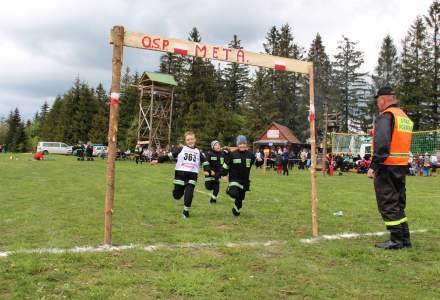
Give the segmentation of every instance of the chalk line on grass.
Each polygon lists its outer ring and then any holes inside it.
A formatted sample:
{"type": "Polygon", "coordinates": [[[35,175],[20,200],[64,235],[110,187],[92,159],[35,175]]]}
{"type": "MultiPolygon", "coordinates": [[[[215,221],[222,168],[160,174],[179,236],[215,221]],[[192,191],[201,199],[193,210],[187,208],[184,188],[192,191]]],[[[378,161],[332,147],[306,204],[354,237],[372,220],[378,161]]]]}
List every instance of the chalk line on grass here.
{"type": "MultiPolygon", "coordinates": [[[[353,233],[347,232],[349,233],[343,233],[332,235],[322,235],[317,237],[305,239],[301,239],[300,242],[306,244],[310,244],[322,241],[334,240],[351,239],[363,237],[376,236],[382,236],[388,233],[389,232],[382,232],[360,233],[353,233]]],[[[420,229],[422,230],[417,230],[409,231],[412,233],[423,233],[428,231],[425,229],[420,229]]]]}
{"type": "Polygon", "coordinates": [[[55,254],[78,253],[88,253],[111,252],[120,252],[126,250],[144,250],[142,251],[152,252],[160,250],[185,249],[190,248],[196,249],[209,248],[217,248],[224,247],[229,248],[252,247],[266,247],[285,244],[288,241],[270,240],[268,241],[253,241],[231,242],[227,242],[223,243],[219,242],[205,243],[192,243],[166,244],[162,243],[153,245],[144,245],[134,244],[115,246],[104,245],[98,246],[88,246],[68,248],[47,248],[25,249],[0,252],[0,257],[6,257],[15,254],[55,254]]]}
{"type": "MultiPolygon", "coordinates": [[[[54,254],[77,253],[86,253],[119,252],[127,250],[142,250],[148,252],[152,252],[160,250],[187,249],[219,248],[224,247],[229,248],[252,247],[252,248],[261,247],[268,247],[278,245],[283,245],[287,244],[287,240],[269,240],[267,241],[249,241],[227,242],[216,242],[202,243],[193,242],[174,244],[169,244],[161,243],[150,245],[144,245],[134,244],[115,246],[106,245],[94,246],[87,246],[68,248],[47,248],[25,249],[10,251],[0,251],[0,257],[7,257],[14,254],[54,254]]],[[[386,232],[373,232],[369,233],[343,233],[332,235],[324,235],[314,238],[300,239],[300,242],[304,244],[311,244],[322,241],[337,240],[350,239],[373,236],[382,236],[388,233],[386,232]]],[[[412,230],[411,233],[423,233],[429,231],[426,229],[412,230]]]]}

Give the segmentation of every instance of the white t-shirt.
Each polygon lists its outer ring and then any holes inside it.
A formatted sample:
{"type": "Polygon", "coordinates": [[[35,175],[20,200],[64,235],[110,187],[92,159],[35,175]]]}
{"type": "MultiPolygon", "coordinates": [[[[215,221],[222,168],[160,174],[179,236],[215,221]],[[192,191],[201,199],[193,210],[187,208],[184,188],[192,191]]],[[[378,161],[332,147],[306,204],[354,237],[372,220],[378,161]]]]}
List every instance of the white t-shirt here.
{"type": "Polygon", "coordinates": [[[180,152],[177,157],[177,161],[175,169],[179,171],[183,171],[197,173],[199,172],[200,160],[200,150],[196,148],[192,148],[185,146],[184,146],[180,152]]]}

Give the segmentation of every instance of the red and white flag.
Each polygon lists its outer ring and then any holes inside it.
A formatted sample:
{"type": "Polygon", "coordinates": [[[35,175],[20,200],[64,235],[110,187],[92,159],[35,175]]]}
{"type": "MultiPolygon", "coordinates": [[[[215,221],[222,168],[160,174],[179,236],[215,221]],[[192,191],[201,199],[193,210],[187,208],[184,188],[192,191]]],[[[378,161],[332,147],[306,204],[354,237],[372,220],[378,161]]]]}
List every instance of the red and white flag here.
{"type": "Polygon", "coordinates": [[[175,44],[174,47],[174,54],[187,55],[188,55],[188,50],[186,45],[182,44],[175,44]]]}
{"type": "Polygon", "coordinates": [[[281,61],[275,61],[274,69],[275,68],[277,70],[284,71],[286,70],[286,66],[285,62],[281,61]]]}
{"type": "Polygon", "coordinates": [[[110,95],[110,105],[113,105],[118,106],[120,103],[120,93],[112,92],[110,95]]]}
{"type": "Polygon", "coordinates": [[[311,106],[309,110],[308,121],[311,122],[315,120],[315,107],[313,106],[311,106]]]}

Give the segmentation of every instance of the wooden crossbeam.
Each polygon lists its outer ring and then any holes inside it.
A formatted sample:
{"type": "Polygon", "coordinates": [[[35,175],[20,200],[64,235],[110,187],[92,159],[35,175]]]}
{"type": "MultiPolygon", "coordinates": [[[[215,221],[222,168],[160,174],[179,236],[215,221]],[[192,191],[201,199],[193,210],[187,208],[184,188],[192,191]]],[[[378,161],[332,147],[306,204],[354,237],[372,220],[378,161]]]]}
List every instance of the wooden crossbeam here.
{"type": "MultiPolygon", "coordinates": [[[[125,32],[124,39],[124,46],[129,47],[178,54],[187,56],[191,56],[221,61],[257,66],[298,73],[309,74],[309,68],[310,62],[288,58],[252,52],[242,49],[237,49],[194,42],[172,38],[168,38],[149,34],[134,32],[125,32]]],[[[110,43],[113,43],[112,35],[110,35],[110,43]]]]}

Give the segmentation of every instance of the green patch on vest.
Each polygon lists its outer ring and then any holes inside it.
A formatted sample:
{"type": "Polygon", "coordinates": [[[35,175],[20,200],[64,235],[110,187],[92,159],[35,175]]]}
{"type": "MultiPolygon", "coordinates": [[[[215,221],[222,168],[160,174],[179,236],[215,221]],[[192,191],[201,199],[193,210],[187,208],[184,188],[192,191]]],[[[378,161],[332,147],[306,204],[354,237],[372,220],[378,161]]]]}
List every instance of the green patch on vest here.
{"type": "Polygon", "coordinates": [[[397,125],[397,130],[400,132],[412,132],[413,127],[413,123],[409,118],[400,116],[398,116],[396,117],[397,125]]]}
{"type": "Polygon", "coordinates": [[[251,159],[246,159],[246,167],[249,168],[250,168],[251,164],[251,159]]]}

